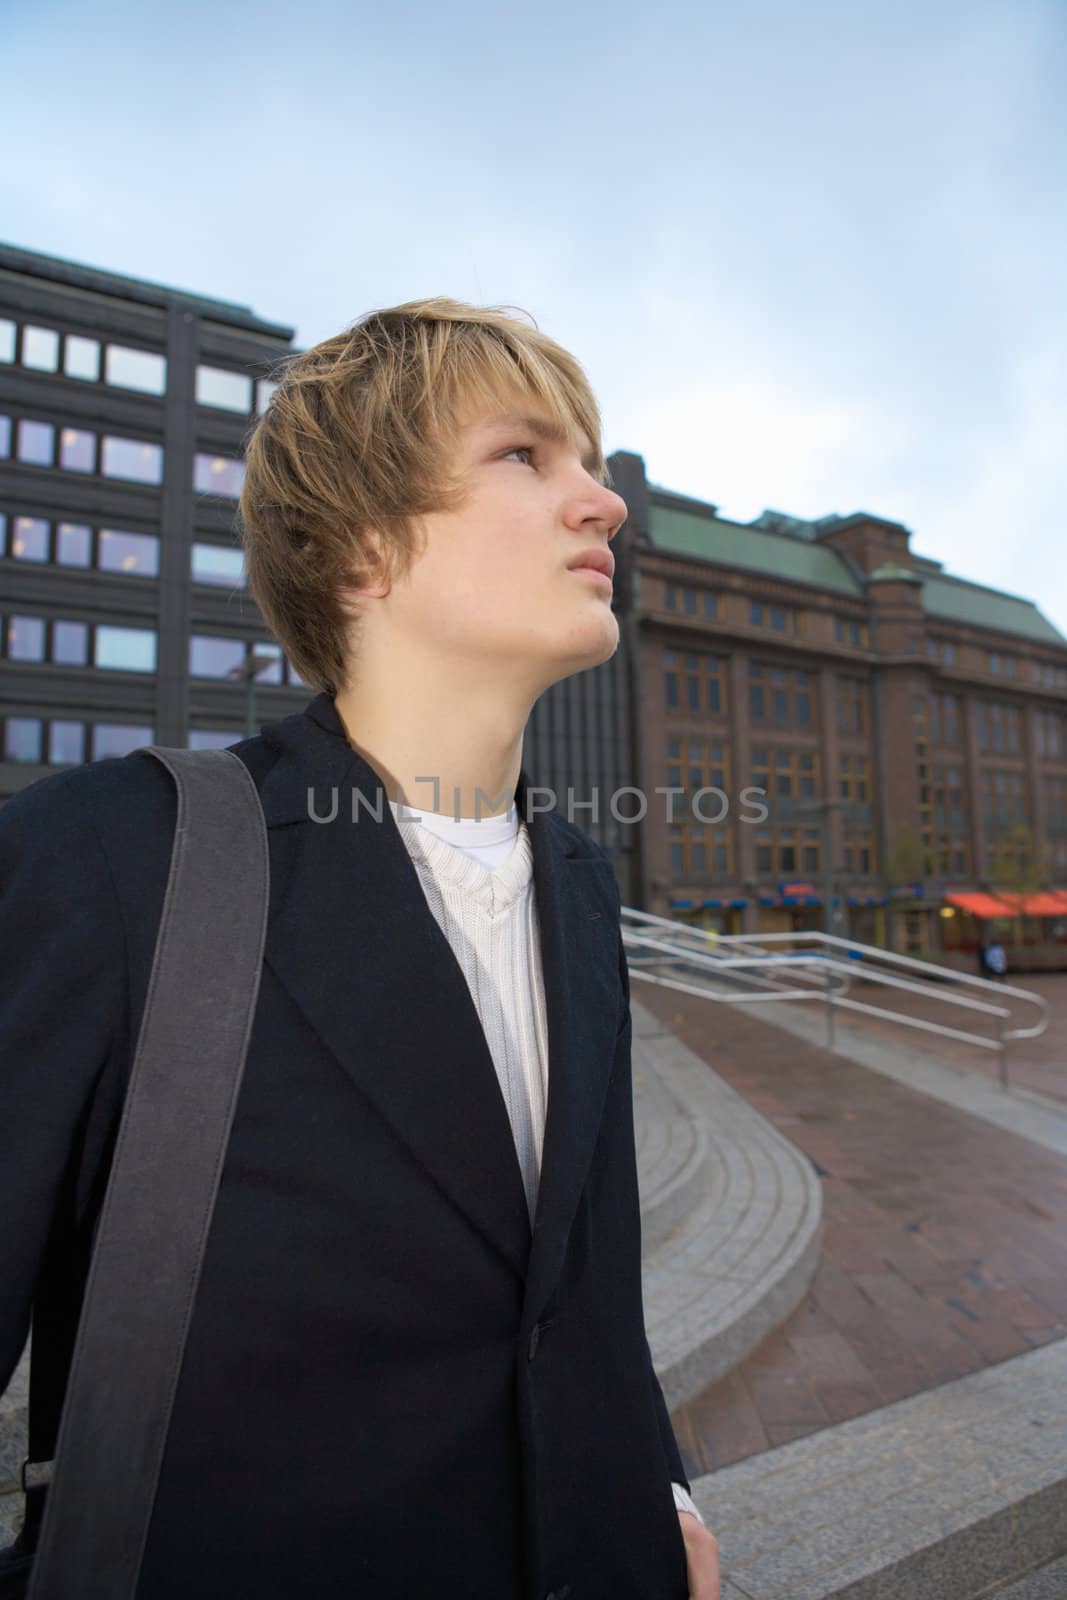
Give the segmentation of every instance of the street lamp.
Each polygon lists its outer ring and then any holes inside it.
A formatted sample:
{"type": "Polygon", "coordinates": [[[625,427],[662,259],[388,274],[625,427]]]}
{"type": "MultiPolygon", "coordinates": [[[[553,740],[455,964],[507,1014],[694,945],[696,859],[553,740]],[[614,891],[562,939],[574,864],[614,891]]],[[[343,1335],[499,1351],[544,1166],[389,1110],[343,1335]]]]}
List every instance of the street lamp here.
{"type": "Polygon", "coordinates": [[[277,665],[280,660],[280,654],[268,654],[262,651],[252,650],[241,663],[227,672],[226,677],[237,682],[244,682],[246,686],[246,724],[245,733],[247,738],[254,738],[257,732],[255,702],[257,677],[268,668],[277,665]]]}

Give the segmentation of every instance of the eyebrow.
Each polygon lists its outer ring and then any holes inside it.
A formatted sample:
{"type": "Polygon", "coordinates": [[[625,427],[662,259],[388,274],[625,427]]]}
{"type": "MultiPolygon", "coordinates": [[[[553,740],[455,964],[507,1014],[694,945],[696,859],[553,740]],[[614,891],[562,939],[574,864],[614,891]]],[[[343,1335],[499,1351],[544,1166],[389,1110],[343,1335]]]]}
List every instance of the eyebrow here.
{"type": "MultiPolygon", "coordinates": [[[[571,436],[565,428],[550,419],[533,416],[509,416],[491,419],[490,425],[495,428],[512,430],[523,429],[531,433],[537,438],[546,442],[564,444],[571,442],[571,436]]],[[[591,475],[596,476],[601,470],[600,457],[596,449],[592,448],[582,457],[582,464],[591,475]]]]}

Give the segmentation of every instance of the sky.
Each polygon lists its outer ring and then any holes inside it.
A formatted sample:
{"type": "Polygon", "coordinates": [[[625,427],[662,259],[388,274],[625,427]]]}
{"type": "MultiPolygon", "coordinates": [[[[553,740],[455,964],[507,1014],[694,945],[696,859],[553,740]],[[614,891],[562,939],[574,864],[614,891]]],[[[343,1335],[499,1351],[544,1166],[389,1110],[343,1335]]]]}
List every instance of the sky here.
{"type": "Polygon", "coordinates": [[[602,405],[605,447],[640,453],[652,482],[714,503],[724,516],[747,522],[767,507],[805,518],[862,509],[906,524],[915,550],[960,575],[1033,598],[1067,632],[1067,0],[892,0],[784,0],[580,6],[549,0],[523,11],[459,0],[451,7],[310,0],[282,8],[240,0],[146,6],[143,1],[0,0],[5,46],[5,159],[0,165],[0,235],[6,242],[240,303],[293,328],[302,348],[338,331],[371,309],[430,294],[519,307],[581,359],[602,405]]]}

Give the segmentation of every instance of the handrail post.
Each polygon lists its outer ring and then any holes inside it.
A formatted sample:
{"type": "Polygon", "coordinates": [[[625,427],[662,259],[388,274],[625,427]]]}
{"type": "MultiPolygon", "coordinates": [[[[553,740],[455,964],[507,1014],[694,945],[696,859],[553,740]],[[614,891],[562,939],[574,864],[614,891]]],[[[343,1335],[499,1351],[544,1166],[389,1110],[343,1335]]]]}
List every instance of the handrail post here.
{"type": "Polygon", "coordinates": [[[1002,1089],[1008,1089],[1008,1081],[1006,1043],[1004,1037],[1004,1018],[999,1014],[995,1017],[1000,1081],[1002,1089]]]}
{"type": "Polygon", "coordinates": [[[830,967],[824,967],[824,980],[826,1019],[826,1048],[832,1051],[835,1047],[835,1024],[832,986],[834,975],[830,967]]]}

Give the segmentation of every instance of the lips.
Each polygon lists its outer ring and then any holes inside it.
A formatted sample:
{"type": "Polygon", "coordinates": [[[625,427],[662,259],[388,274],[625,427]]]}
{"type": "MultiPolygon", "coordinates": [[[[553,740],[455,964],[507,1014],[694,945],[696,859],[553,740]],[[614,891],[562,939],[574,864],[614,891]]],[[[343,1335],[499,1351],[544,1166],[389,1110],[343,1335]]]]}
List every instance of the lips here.
{"type": "Polygon", "coordinates": [[[593,547],[581,553],[569,566],[568,570],[590,569],[601,573],[610,580],[614,578],[615,566],[615,561],[611,551],[604,547],[593,547]]]}

